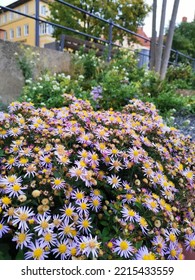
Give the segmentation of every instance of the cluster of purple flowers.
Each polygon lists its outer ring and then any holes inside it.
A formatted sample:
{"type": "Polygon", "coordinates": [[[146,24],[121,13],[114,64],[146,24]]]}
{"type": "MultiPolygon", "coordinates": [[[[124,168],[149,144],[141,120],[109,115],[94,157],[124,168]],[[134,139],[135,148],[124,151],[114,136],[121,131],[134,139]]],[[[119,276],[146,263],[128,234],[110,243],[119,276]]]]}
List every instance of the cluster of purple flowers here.
{"type": "MultiPolygon", "coordinates": [[[[71,259],[75,258],[86,259],[96,258],[101,259],[183,259],[182,243],[189,250],[195,250],[194,191],[194,143],[174,128],[166,126],[158,114],[154,105],[135,100],[125,107],[123,112],[105,111],[93,111],[89,102],[77,99],[68,94],[63,96],[70,101],[69,107],[49,110],[45,108],[35,109],[31,103],[23,103],[15,102],[9,105],[9,113],[0,113],[0,144],[2,151],[0,170],[0,242],[8,233],[12,233],[12,242],[19,248],[23,250],[25,259],[43,259],[47,258],[62,259],[71,259]]],[[[97,96],[101,94],[101,88],[97,88],[94,92],[97,96]]]]}

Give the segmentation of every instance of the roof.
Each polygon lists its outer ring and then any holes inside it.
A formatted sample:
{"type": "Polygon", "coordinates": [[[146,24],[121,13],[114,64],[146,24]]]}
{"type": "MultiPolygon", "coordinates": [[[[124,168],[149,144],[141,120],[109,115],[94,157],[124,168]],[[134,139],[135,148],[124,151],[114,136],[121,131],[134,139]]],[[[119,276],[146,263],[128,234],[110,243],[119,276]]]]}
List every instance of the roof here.
{"type": "Polygon", "coordinates": [[[137,42],[141,45],[145,47],[150,47],[150,39],[146,34],[143,29],[143,27],[139,27],[137,31],[137,35],[138,34],[147,39],[149,40],[145,40],[139,37],[136,37],[137,42]]]}
{"type": "MultiPolygon", "coordinates": [[[[32,0],[19,0],[14,2],[13,3],[6,6],[7,7],[13,9],[17,7],[22,5],[23,4],[27,3],[28,2],[32,0]]],[[[47,3],[50,1],[46,0],[41,0],[39,1],[47,3]]]]}

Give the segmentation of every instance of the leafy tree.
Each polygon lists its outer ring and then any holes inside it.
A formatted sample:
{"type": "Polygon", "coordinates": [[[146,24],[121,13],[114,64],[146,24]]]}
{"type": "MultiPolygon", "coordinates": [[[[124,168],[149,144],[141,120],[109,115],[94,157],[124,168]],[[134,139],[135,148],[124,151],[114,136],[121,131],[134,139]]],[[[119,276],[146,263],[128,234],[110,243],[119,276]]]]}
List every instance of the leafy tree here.
{"type": "MultiPolygon", "coordinates": [[[[102,18],[107,20],[111,19],[117,24],[123,27],[131,30],[136,31],[138,26],[142,25],[146,16],[150,10],[150,6],[146,4],[144,0],[70,0],[69,3],[82,9],[90,13],[92,13],[102,18]]],[[[109,26],[103,22],[79,11],[73,9],[60,3],[55,1],[50,4],[51,15],[49,19],[51,21],[77,30],[98,37],[103,36],[108,40],[109,26]]],[[[113,40],[117,40],[122,41],[124,36],[128,34],[127,33],[117,28],[113,28],[113,40]]],[[[65,33],[73,36],[73,33],[59,28],[55,28],[54,37],[59,38],[60,34],[65,33]]]]}
{"type": "MultiPolygon", "coordinates": [[[[173,40],[172,48],[177,50],[185,54],[194,58],[195,58],[195,21],[191,22],[183,22],[178,25],[175,29],[173,40]]],[[[181,57],[183,56],[180,56],[178,57],[179,61],[186,62],[184,58],[181,57]]],[[[176,58],[172,56],[172,60],[174,60],[176,58]]]]}

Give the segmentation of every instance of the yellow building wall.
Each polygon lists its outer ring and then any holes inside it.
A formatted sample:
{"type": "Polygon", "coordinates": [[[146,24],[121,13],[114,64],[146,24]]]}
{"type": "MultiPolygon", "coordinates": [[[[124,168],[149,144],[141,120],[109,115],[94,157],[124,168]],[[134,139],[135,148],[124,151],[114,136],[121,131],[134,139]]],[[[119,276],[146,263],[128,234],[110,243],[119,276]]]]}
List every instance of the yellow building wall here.
{"type": "MultiPolygon", "coordinates": [[[[20,42],[33,46],[35,46],[35,20],[13,13],[13,17],[14,18],[10,19],[10,11],[8,11],[0,15],[0,28],[6,31],[7,33],[7,38],[3,38],[9,41],[16,42],[20,42]],[[24,34],[24,28],[25,24],[29,26],[29,34],[27,35],[24,34]],[[17,37],[17,27],[21,27],[21,36],[17,37]],[[10,36],[10,30],[14,30],[14,36],[12,39],[10,36]],[[4,17],[5,13],[7,16],[7,20],[5,24],[4,20],[4,17]]],[[[20,10],[20,12],[24,13],[24,6],[28,5],[28,15],[35,16],[35,0],[32,0],[28,2],[13,9],[16,10],[20,10]]],[[[40,47],[44,47],[44,44],[49,43],[55,41],[55,39],[51,36],[53,35],[44,34],[40,34],[40,47]]],[[[46,7],[48,11],[47,15],[48,17],[49,12],[49,8],[47,3],[40,1],[39,14],[40,12],[40,18],[45,19],[46,19],[46,16],[42,15],[41,12],[41,7],[42,5],[46,6],[46,7]]]]}

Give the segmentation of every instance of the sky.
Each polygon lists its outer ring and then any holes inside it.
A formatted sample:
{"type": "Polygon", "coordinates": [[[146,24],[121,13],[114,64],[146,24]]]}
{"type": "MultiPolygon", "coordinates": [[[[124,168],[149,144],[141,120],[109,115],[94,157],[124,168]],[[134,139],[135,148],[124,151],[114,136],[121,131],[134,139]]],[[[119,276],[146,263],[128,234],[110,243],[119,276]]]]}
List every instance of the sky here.
{"type": "MultiPolygon", "coordinates": [[[[178,24],[182,21],[182,17],[186,16],[189,22],[193,21],[195,13],[195,0],[180,0],[180,1],[176,22],[176,24],[178,24]]],[[[151,13],[146,17],[145,21],[144,30],[146,34],[150,37],[151,37],[152,29],[152,13],[151,13]]],[[[166,19],[165,27],[168,27],[171,16],[174,0],[167,0],[166,19]]],[[[159,31],[160,21],[160,17],[162,2],[162,0],[157,0],[157,34],[159,31]]],[[[6,6],[16,1],[17,0],[0,0],[0,5],[6,6]]],[[[153,1],[154,0],[145,0],[148,4],[152,5],[153,1]]]]}
{"type": "MultiPolygon", "coordinates": [[[[178,11],[177,15],[176,24],[178,24],[182,21],[182,17],[187,17],[188,22],[192,22],[194,20],[195,10],[195,0],[180,0],[178,11]]],[[[165,27],[167,27],[169,26],[169,22],[171,18],[172,11],[174,2],[174,0],[167,0],[166,17],[165,23],[165,27]]],[[[150,37],[152,33],[152,13],[151,13],[146,17],[145,21],[144,30],[146,34],[150,37]]],[[[159,33],[160,21],[161,14],[162,0],[157,0],[157,33],[159,33]]],[[[145,0],[148,4],[152,5],[153,1],[154,0],[145,0]]]]}

